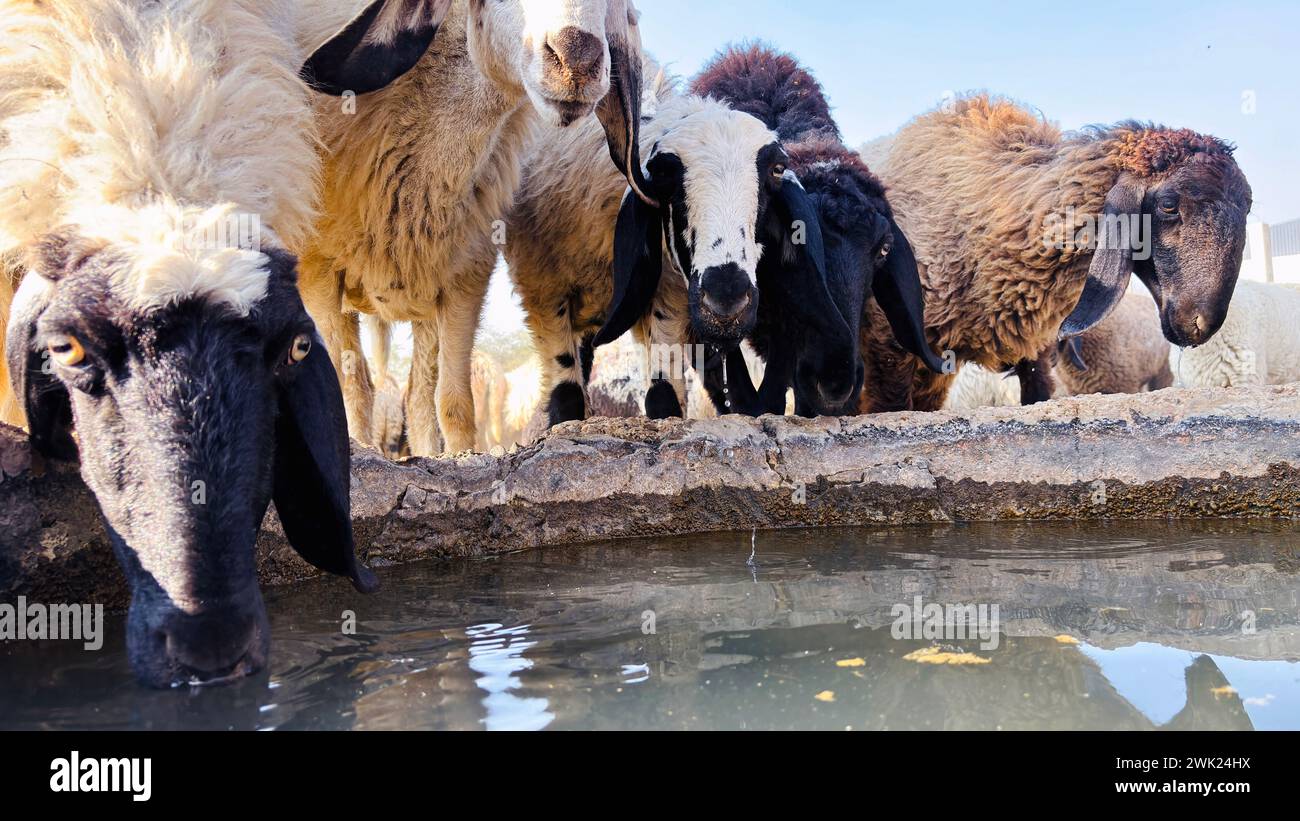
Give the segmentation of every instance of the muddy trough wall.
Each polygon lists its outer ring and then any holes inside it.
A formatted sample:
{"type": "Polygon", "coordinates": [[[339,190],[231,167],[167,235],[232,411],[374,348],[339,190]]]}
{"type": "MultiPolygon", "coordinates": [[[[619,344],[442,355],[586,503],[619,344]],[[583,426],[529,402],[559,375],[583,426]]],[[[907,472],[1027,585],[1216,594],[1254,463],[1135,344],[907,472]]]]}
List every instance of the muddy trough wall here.
{"type": "MultiPolygon", "coordinates": [[[[353,448],[353,519],[361,552],[374,567],[432,557],[488,555],[520,549],[639,536],[773,528],[969,521],[1198,517],[1295,518],[1300,512],[1300,385],[1282,387],[1207,391],[1170,390],[1139,396],[1069,398],[1031,408],[987,409],[966,415],[905,413],[841,419],[727,418],[704,421],[604,419],[561,426],[537,443],[505,455],[388,463],[369,449],[353,448]]],[[[24,594],[43,601],[102,601],[121,607],[126,593],[93,501],[72,466],[44,464],[31,453],[22,432],[0,425],[0,601],[24,594]]],[[[259,543],[259,572],[267,585],[285,584],[314,574],[288,547],[272,512],[259,543]]]]}

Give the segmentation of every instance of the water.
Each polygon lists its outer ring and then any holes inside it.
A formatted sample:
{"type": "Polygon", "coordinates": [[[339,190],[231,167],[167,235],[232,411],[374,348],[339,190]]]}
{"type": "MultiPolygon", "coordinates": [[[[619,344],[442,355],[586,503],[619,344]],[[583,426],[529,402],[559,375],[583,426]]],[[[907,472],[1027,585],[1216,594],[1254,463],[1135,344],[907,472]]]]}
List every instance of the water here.
{"type": "Polygon", "coordinates": [[[552,549],[487,560],[424,563],[380,571],[385,588],[372,598],[353,594],[344,582],[322,581],[268,595],[273,632],[273,670],[232,687],[148,692],[133,682],[124,656],[121,618],[112,619],[104,650],[93,654],[70,642],[0,645],[0,728],[485,729],[663,728],[988,729],[1300,728],[1300,559],[1292,523],[1215,522],[1091,525],[987,525],[765,533],[745,533],[552,549]],[[947,633],[898,638],[919,598],[926,605],[973,605],[986,635],[947,633]],[[355,634],[340,629],[347,610],[356,612],[355,634]]]}

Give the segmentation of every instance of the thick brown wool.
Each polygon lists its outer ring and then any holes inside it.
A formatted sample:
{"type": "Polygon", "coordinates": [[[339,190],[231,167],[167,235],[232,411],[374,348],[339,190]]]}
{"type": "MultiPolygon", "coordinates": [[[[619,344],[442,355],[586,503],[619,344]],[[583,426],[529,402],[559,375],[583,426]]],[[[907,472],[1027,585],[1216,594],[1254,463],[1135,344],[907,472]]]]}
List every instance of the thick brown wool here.
{"type": "MultiPolygon", "coordinates": [[[[1222,175],[1237,172],[1230,145],[1212,137],[1128,121],[1067,136],[1040,114],[1008,100],[981,93],[913,119],[893,138],[885,163],[873,166],[888,187],[893,211],[915,249],[926,294],[926,322],[935,351],[952,351],[960,362],[972,362],[1000,371],[1026,359],[1032,361],[1054,344],[1060,327],[1080,298],[1093,254],[1086,248],[1056,247],[1048,240],[1055,232],[1078,230],[1084,217],[1101,213],[1106,196],[1124,172],[1158,181],[1192,161],[1222,175]],[[1073,226],[1059,222],[1069,213],[1076,217],[1073,226]]],[[[895,344],[874,301],[863,324],[863,352],[867,373],[862,409],[869,412],[900,409],[938,410],[942,405],[953,377],[929,374],[895,344]]]]}
{"type": "Polygon", "coordinates": [[[791,56],[760,43],[731,47],[715,56],[691,83],[690,93],[723,101],[732,107],[756,117],[786,142],[800,139],[809,132],[816,132],[839,138],[839,131],[832,117],[827,99],[820,83],[791,56]]]}

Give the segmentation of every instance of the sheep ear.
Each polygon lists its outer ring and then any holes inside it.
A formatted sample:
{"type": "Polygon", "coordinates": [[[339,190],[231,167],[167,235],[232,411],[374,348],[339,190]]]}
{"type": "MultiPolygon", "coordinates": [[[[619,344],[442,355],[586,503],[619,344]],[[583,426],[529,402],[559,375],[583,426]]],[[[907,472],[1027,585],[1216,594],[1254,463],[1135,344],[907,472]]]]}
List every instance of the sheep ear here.
{"type": "Polygon", "coordinates": [[[1145,189],[1132,181],[1122,179],[1107,195],[1103,209],[1101,224],[1096,228],[1097,244],[1080,301],[1061,327],[1060,338],[1076,337],[1104,320],[1125,295],[1133,270],[1133,243],[1137,238],[1130,229],[1133,217],[1141,214],[1145,189]]]}
{"type": "Polygon", "coordinates": [[[604,129],[612,159],[627,180],[631,188],[644,203],[656,208],[660,205],[650,193],[640,158],[640,112],[642,89],[642,49],[636,20],[638,14],[630,0],[613,0],[608,7],[606,28],[611,64],[611,85],[609,93],[597,106],[596,114],[604,129]]]}
{"type": "Polygon", "coordinates": [[[896,339],[902,347],[919,358],[935,373],[944,373],[944,362],[931,348],[927,338],[924,316],[924,293],[914,252],[906,235],[891,217],[889,221],[893,236],[892,247],[885,261],[873,278],[873,295],[885,314],[896,339]]]}
{"type": "Polygon", "coordinates": [[[630,330],[648,311],[658,288],[662,269],[660,211],[647,205],[630,191],[625,196],[615,227],[613,270],[614,294],[604,325],[593,341],[593,347],[612,343],[630,330]]]}
{"type": "Polygon", "coordinates": [[[48,305],[53,293],[53,284],[37,273],[28,271],[14,296],[6,337],[6,361],[14,394],[23,407],[32,444],[39,453],[50,459],[74,461],[78,458],[77,445],[72,436],[73,420],[69,395],[65,387],[50,371],[48,356],[33,349],[37,320],[48,305]]]}
{"type": "Polygon", "coordinates": [[[323,341],[316,335],[307,358],[289,368],[280,390],[276,432],[273,490],[275,506],[289,543],[309,563],[325,571],[348,577],[359,592],[370,593],[379,587],[376,577],[356,558],[350,511],[350,449],[341,387],[323,341]]]}
{"type": "MultiPolygon", "coordinates": [[[[794,279],[782,275],[789,307],[801,320],[813,328],[822,329],[827,322],[843,318],[830,295],[823,237],[821,230],[820,218],[815,206],[792,171],[787,172],[776,201],[779,207],[773,210],[773,218],[782,222],[776,229],[776,244],[781,250],[780,260],[783,267],[795,266],[804,275],[794,279]]],[[[765,253],[759,265],[772,264],[771,258],[765,253]]]]}
{"type": "Polygon", "coordinates": [[[428,49],[451,4],[451,0],[375,0],[340,31],[315,50],[300,69],[300,77],[317,91],[337,97],[348,92],[363,94],[382,89],[413,68],[428,49]]]}

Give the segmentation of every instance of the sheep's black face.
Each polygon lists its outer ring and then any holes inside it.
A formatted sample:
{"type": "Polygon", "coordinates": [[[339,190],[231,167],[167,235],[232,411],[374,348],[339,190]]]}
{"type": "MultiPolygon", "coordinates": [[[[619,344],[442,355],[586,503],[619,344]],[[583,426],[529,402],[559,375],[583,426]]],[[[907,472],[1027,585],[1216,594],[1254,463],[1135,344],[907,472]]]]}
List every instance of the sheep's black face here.
{"type": "Polygon", "coordinates": [[[1239,272],[1246,239],[1246,218],[1252,204],[1251,189],[1234,161],[1229,160],[1216,162],[1191,162],[1183,165],[1161,183],[1145,192],[1142,213],[1150,215],[1152,228],[1149,260],[1135,256],[1134,269],[1159,303],[1163,333],[1170,342],[1180,346],[1198,346],[1208,341],[1224,323],[1239,272]]]}
{"type": "MultiPolygon", "coordinates": [[[[263,668],[270,648],[267,616],[257,582],[254,543],[269,501],[275,496],[287,534],[296,545],[308,534],[298,516],[307,511],[340,530],[299,551],[318,566],[352,575],[361,588],[374,581],[354,561],[346,512],[346,467],[338,472],[339,427],[329,405],[342,411],[338,385],[296,291],[292,257],[270,253],[265,296],[243,314],[207,294],[142,307],[128,300],[119,277],[121,261],[104,251],[86,256],[75,255],[49,277],[27,274],[42,297],[17,301],[9,345],[36,444],[56,453],[69,447],[68,431],[57,429],[67,415],[50,402],[70,409],[77,436],[82,475],[100,504],[112,543],[133,593],[128,623],[128,650],[134,668],[143,682],[160,687],[231,680],[263,668]],[[304,418],[293,395],[298,392],[322,414],[314,420],[304,418]]],[[[340,443],[346,459],[346,433],[340,443]]]]}
{"type": "Polygon", "coordinates": [[[872,282],[893,249],[893,232],[883,209],[883,200],[861,185],[851,170],[836,163],[827,163],[800,170],[800,176],[819,214],[825,252],[827,288],[837,312],[836,321],[829,334],[816,328],[800,327],[797,334],[801,341],[795,369],[795,386],[801,413],[826,416],[855,415],[858,411],[858,397],[863,385],[864,368],[856,343],[847,347],[826,343],[842,333],[840,319],[847,325],[850,340],[857,341],[864,307],[872,294],[872,282]]]}

